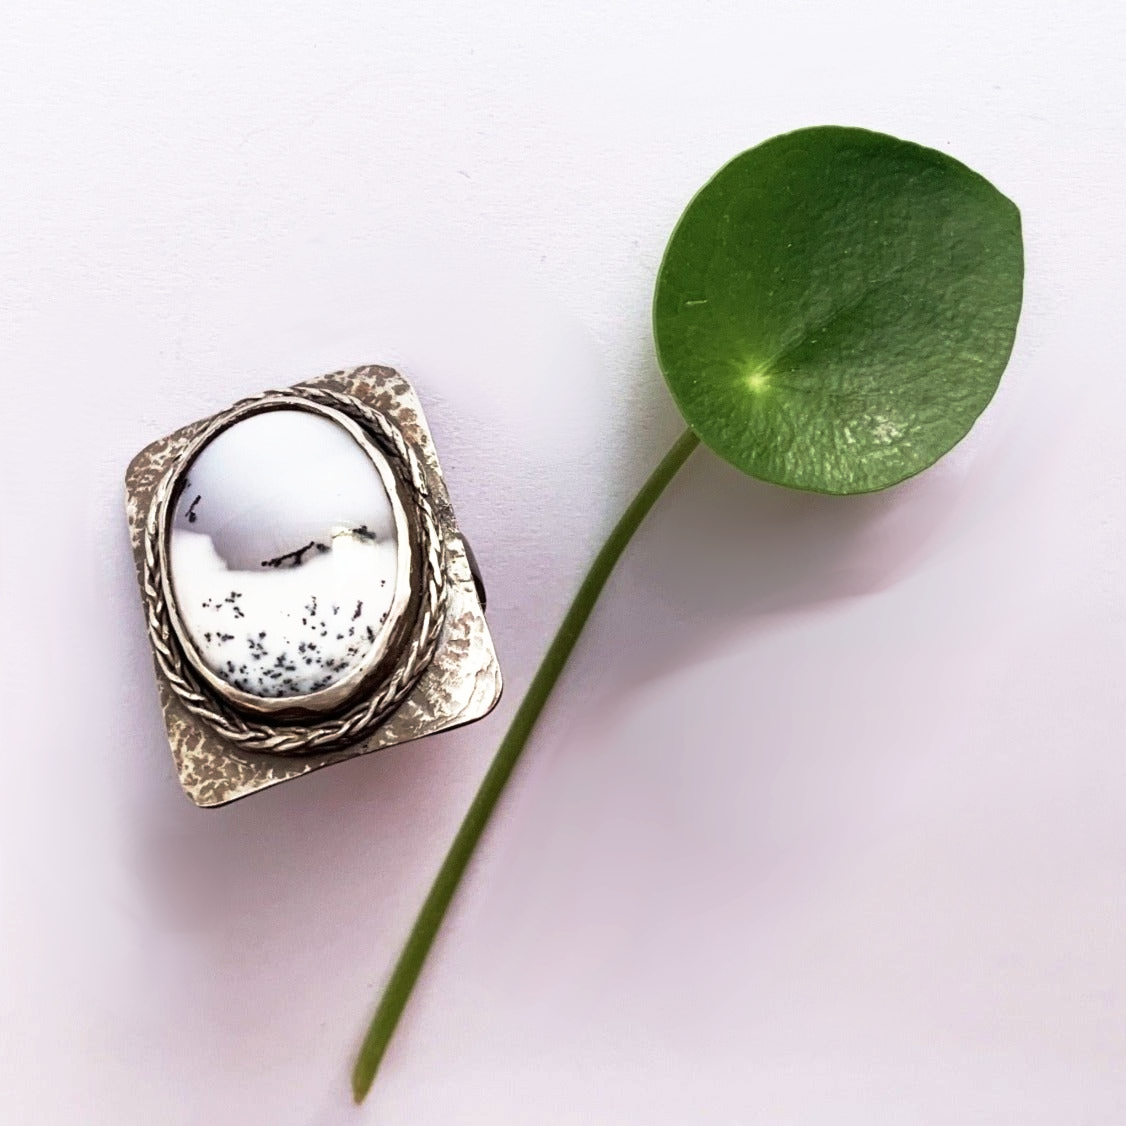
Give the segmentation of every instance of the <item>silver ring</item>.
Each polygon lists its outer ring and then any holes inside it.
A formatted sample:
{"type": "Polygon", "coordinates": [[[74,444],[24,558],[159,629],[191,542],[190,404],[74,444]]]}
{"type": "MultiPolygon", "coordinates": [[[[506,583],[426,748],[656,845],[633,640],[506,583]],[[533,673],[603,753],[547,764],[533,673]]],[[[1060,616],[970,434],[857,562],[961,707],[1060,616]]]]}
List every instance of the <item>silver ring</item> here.
{"type": "Polygon", "coordinates": [[[342,759],[479,718],[500,698],[501,677],[483,614],[483,586],[453,515],[428,429],[413,390],[393,369],[370,366],[323,376],[288,389],[256,395],[146,447],[127,471],[127,505],[145,613],[169,739],[186,793],[200,805],[217,805],[342,759]]]}

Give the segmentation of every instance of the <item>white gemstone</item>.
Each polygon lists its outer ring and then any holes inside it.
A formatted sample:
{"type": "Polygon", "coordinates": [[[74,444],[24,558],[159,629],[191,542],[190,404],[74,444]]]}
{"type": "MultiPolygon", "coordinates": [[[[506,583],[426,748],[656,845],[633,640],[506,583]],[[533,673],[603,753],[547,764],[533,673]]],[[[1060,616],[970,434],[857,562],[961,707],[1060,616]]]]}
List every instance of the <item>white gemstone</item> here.
{"type": "Polygon", "coordinates": [[[386,489],[373,460],[347,430],[326,416],[295,408],[271,410],[250,415],[221,432],[189,465],[170,528],[169,554],[171,583],[181,622],[205,667],[232,687],[256,697],[283,698],[305,695],[330,687],[368,661],[394,603],[398,568],[396,521],[386,489]]]}

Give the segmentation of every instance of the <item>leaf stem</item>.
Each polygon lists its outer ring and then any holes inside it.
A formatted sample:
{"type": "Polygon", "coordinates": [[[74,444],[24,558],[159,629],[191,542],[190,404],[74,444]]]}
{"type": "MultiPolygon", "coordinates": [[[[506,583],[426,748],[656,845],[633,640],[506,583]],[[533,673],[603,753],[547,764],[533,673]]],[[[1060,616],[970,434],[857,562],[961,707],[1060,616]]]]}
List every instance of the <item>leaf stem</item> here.
{"type": "Polygon", "coordinates": [[[681,435],[636,495],[597,554],[540,665],[458,831],[396,963],[363,1042],[351,1077],[355,1102],[360,1103],[367,1094],[447,910],[499,798],[562,671],[612,571],[650,509],[700,441],[691,428],[681,435]]]}

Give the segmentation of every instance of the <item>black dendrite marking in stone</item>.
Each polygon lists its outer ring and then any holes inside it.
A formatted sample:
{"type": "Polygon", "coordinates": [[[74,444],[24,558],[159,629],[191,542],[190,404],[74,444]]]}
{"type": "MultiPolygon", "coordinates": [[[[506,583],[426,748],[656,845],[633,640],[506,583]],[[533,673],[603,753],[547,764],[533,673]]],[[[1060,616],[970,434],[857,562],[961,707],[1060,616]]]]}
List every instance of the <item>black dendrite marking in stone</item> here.
{"type": "Polygon", "coordinates": [[[311,551],[315,550],[319,553],[324,553],[330,550],[329,546],[312,539],[308,544],[295,550],[261,562],[260,566],[269,568],[290,567],[300,566],[305,560],[305,556],[311,551]]]}
{"type": "MultiPolygon", "coordinates": [[[[201,495],[196,495],[188,509],[186,515],[188,523],[195,523],[199,517],[195,511],[201,500],[201,495]]],[[[190,481],[186,481],[184,485],[190,485],[190,481]]]]}
{"type": "Polygon", "coordinates": [[[374,542],[377,538],[376,534],[369,529],[365,523],[351,530],[351,534],[355,537],[363,541],[370,542],[374,542]]]}
{"type": "MultiPolygon", "coordinates": [[[[287,636],[287,630],[274,631],[274,642],[267,641],[267,630],[241,633],[246,648],[231,660],[217,661],[216,668],[234,688],[271,699],[320,691],[339,681],[378,640],[378,630],[369,622],[374,618],[372,601],[364,599],[326,605],[322,615],[318,596],[311,593],[302,610],[288,619],[295,624],[300,614],[298,637],[287,636]],[[343,619],[334,629],[327,624],[332,617],[343,619]],[[239,655],[246,662],[239,665],[239,655]]],[[[243,592],[231,589],[222,596],[213,596],[201,605],[218,613],[229,610],[234,620],[249,618],[242,605],[243,592]]],[[[302,548],[263,562],[262,567],[300,566],[313,551],[332,550],[312,540],[302,548]]],[[[222,645],[235,640],[235,633],[213,630],[204,635],[209,645],[222,645]]],[[[365,526],[354,531],[362,538],[377,539],[365,526]]],[[[390,612],[381,614],[379,622],[387,622],[390,612]]]]}

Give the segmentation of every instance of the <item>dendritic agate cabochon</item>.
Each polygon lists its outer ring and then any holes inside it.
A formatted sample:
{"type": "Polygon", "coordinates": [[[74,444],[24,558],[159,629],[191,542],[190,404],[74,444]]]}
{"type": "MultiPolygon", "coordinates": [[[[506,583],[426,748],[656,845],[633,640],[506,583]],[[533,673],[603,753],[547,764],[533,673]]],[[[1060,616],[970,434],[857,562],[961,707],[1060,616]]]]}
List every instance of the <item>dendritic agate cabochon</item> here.
{"type": "Polygon", "coordinates": [[[295,408],[254,413],[228,427],[204,447],[187,470],[171,523],[169,545],[170,581],[181,621],[202,662],[221,680],[250,695],[268,698],[298,697],[330,687],[366,662],[393,604],[399,560],[395,518],[383,480],[367,453],[346,429],[326,416],[295,408]]]}

